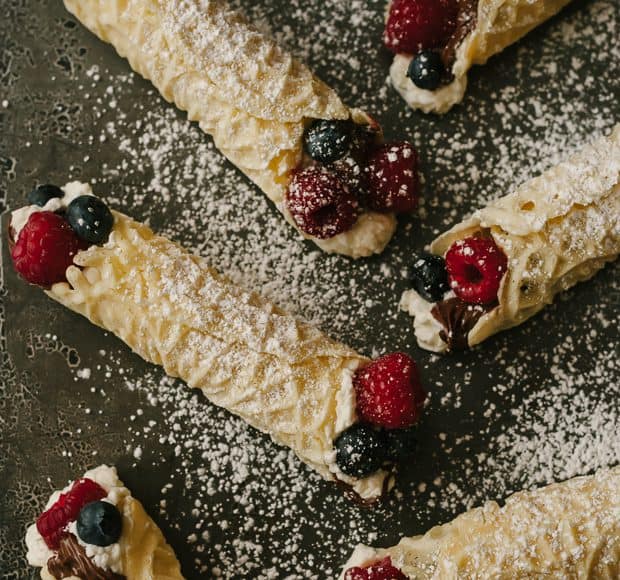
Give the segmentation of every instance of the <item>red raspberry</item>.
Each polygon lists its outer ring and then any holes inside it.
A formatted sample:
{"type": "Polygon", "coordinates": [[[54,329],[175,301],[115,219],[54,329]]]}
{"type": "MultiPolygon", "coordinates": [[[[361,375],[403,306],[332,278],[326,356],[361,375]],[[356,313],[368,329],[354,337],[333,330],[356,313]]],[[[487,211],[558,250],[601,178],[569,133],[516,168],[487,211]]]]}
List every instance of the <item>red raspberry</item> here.
{"type": "Polygon", "coordinates": [[[396,53],[416,54],[424,49],[443,48],[449,38],[455,30],[458,13],[458,0],[393,0],[389,13],[384,34],[384,42],[387,48],[396,53]]]}
{"type": "Polygon", "coordinates": [[[448,273],[449,284],[459,298],[467,303],[484,304],[492,303],[496,300],[502,277],[507,269],[507,259],[505,255],[492,239],[471,237],[455,242],[446,254],[446,266],[448,273]]]}
{"type": "Polygon", "coordinates": [[[312,166],[296,172],[293,176],[288,190],[286,194],[286,205],[294,221],[301,230],[307,234],[320,239],[327,239],[352,228],[358,217],[358,203],[348,186],[335,174],[320,166],[312,166]]]}
{"type": "Polygon", "coordinates": [[[65,274],[67,267],[73,263],[73,257],[85,245],[79,239],[70,226],[62,217],[52,212],[43,211],[32,214],[20,233],[17,241],[11,252],[14,266],[18,273],[30,283],[48,287],[57,282],[65,280],[65,274]]]}
{"type": "Polygon", "coordinates": [[[65,529],[71,522],[76,520],[82,507],[89,503],[99,500],[107,496],[106,491],[94,481],[87,478],[83,478],[74,482],[70,490],[66,494],[61,494],[58,500],[48,509],[41,514],[36,522],[37,529],[50,549],[57,550],[65,529]]]}
{"type": "Polygon", "coordinates": [[[345,572],[344,580],[408,580],[406,575],[405,575],[397,568],[392,565],[390,557],[387,557],[382,560],[365,568],[357,567],[351,568],[345,572]]]}
{"type": "Polygon", "coordinates": [[[368,207],[377,211],[383,211],[401,213],[412,211],[417,206],[419,183],[417,166],[418,162],[417,154],[412,145],[406,142],[396,142],[382,145],[371,154],[368,160],[367,169],[368,196],[367,203],[368,207]]]}
{"type": "Polygon", "coordinates": [[[390,429],[395,429],[408,427],[415,423],[419,417],[426,395],[420,384],[417,368],[413,360],[407,355],[403,353],[392,353],[384,356],[374,361],[356,373],[353,382],[357,398],[357,409],[362,419],[372,424],[390,429]]]}

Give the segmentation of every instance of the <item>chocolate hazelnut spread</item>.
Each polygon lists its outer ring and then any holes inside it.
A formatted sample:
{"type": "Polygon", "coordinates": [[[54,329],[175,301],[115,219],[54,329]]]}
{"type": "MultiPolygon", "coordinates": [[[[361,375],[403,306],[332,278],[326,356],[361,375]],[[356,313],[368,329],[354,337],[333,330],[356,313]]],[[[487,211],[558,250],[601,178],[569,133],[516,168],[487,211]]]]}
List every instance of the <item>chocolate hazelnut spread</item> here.
{"type": "Polygon", "coordinates": [[[456,59],[456,52],[463,41],[475,28],[477,22],[478,0],[457,0],[458,4],[458,15],[455,29],[448,41],[442,52],[442,59],[447,70],[450,71],[456,59]]]}
{"type": "Polygon", "coordinates": [[[444,329],[440,333],[440,337],[448,346],[448,350],[463,350],[469,348],[468,339],[468,334],[482,316],[494,309],[498,303],[494,303],[487,305],[480,305],[467,303],[458,298],[454,297],[439,302],[435,304],[431,311],[434,318],[440,322],[444,329]]]}
{"type": "Polygon", "coordinates": [[[125,576],[117,574],[111,571],[99,568],[87,555],[84,549],[78,542],[74,535],[67,533],[60,540],[58,552],[48,560],[47,567],[51,575],[58,580],[69,577],[74,576],[84,580],[126,580],[125,576]]]}

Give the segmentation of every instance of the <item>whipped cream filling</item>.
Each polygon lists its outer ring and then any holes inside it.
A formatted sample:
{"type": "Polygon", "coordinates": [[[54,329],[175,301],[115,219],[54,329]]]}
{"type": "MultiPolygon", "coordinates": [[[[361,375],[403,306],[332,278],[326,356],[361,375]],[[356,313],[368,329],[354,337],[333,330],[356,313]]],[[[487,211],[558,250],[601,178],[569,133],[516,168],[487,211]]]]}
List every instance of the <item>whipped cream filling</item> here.
{"type": "MultiPolygon", "coordinates": [[[[323,251],[330,253],[337,253],[347,255],[355,259],[381,253],[385,248],[395,233],[397,225],[397,221],[394,213],[382,213],[371,211],[363,211],[350,229],[326,239],[320,239],[303,232],[295,222],[284,200],[284,193],[282,193],[281,199],[275,203],[289,223],[299,231],[305,239],[313,240],[323,251]]],[[[375,121],[362,110],[356,108],[351,110],[351,121],[358,125],[376,125],[375,121]]],[[[304,168],[315,163],[305,152],[299,165],[304,168]]],[[[307,119],[306,128],[310,126],[311,119],[307,119]]],[[[362,192],[355,191],[357,198],[362,192]]],[[[377,135],[382,135],[380,127],[377,135]]]]}
{"type": "Polygon", "coordinates": [[[356,396],[353,384],[353,378],[354,374],[359,367],[359,363],[353,363],[350,367],[345,369],[343,375],[343,382],[341,387],[336,396],[336,422],[335,426],[334,439],[356,422],[357,418],[356,403],[356,396]]]}
{"type": "MultiPolygon", "coordinates": [[[[420,346],[425,349],[433,352],[442,353],[447,351],[448,347],[447,343],[442,340],[439,333],[444,329],[440,322],[433,316],[432,311],[435,304],[427,301],[418,294],[415,290],[411,289],[404,292],[400,302],[400,308],[414,318],[414,329],[416,337],[420,346]]],[[[454,296],[453,291],[449,291],[444,296],[444,300],[454,296]]]]}
{"type": "MultiPolygon", "coordinates": [[[[124,500],[132,495],[119,479],[115,468],[103,465],[84,473],[82,477],[90,479],[98,484],[107,492],[107,496],[102,500],[117,506],[124,519],[129,516],[129,512],[123,509],[124,500]]],[[[80,545],[84,547],[88,557],[92,558],[94,562],[99,568],[123,575],[122,550],[122,536],[120,542],[104,547],[95,546],[84,542],[78,537],[75,520],[67,527],[67,531],[73,534],[80,545]]],[[[54,554],[38,531],[36,524],[32,524],[26,532],[27,558],[30,565],[43,568],[54,554]]],[[[63,489],[55,492],[51,495],[45,507],[45,511],[58,501],[60,495],[69,491],[73,485],[72,481],[63,489]]]]}
{"type": "Polygon", "coordinates": [[[61,188],[64,192],[64,196],[60,198],[51,198],[44,206],[32,205],[25,206],[13,211],[11,215],[10,227],[13,232],[14,240],[17,240],[21,231],[28,221],[31,216],[35,213],[45,211],[54,212],[66,209],[72,201],[78,197],[85,195],[93,195],[90,185],[76,181],[67,184],[61,188]]]}
{"type": "Polygon", "coordinates": [[[360,216],[351,229],[328,239],[320,240],[316,238],[312,238],[321,249],[329,253],[336,253],[347,254],[354,258],[366,257],[376,253],[381,253],[394,234],[397,223],[394,214],[383,214],[376,212],[366,212],[360,216]]]}
{"type": "MultiPolygon", "coordinates": [[[[336,461],[336,451],[334,445],[331,450],[326,454],[324,459],[331,473],[335,475],[338,480],[347,484],[364,500],[374,499],[381,496],[384,490],[385,479],[391,475],[382,469],[364,478],[354,478],[343,473],[339,468],[336,461]]],[[[353,384],[353,376],[361,363],[355,361],[344,372],[342,385],[336,396],[336,420],[333,441],[343,432],[357,422],[356,396],[353,384]]],[[[388,485],[388,489],[394,486],[393,476],[388,485]]]]}
{"type": "Polygon", "coordinates": [[[453,81],[434,91],[425,90],[416,86],[406,74],[412,59],[411,55],[397,54],[390,69],[390,76],[392,84],[409,106],[427,113],[432,112],[441,114],[446,112],[456,104],[462,101],[467,87],[467,75],[456,75],[453,81]]]}
{"type": "MultiPolygon", "coordinates": [[[[77,532],[77,521],[72,521],[67,530],[75,536],[78,542],[84,549],[87,556],[92,559],[95,565],[102,569],[111,571],[123,575],[122,553],[120,541],[108,546],[98,546],[84,542],[79,536],[77,532]]],[[[114,487],[109,492],[107,496],[101,500],[112,504],[118,507],[124,518],[126,514],[122,508],[123,503],[123,499],[129,495],[127,488],[121,487],[114,487]]]]}
{"type": "Polygon", "coordinates": [[[378,554],[377,550],[369,546],[358,544],[351,556],[345,565],[339,580],[344,580],[345,572],[352,567],[356,567],[365,568],[375,563],[378,558],[378,554]]]}

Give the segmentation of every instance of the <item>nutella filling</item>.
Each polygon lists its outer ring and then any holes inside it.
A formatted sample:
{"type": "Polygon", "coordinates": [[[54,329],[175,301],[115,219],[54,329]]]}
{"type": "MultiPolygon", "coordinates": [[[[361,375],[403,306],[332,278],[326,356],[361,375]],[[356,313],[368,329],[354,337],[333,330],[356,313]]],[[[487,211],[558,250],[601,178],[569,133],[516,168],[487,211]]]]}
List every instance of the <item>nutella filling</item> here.
{"type": "Polygon", "coordinates": [[[465,302],[458,298],[454,297],[446,300],[443,300],[435,304],[431,311],[432,316],[445,328],[438,334],[442,340],[448,345],[448,350],[463,350],[469,348],[468,335],[471,330],[481,318],[484,315],[498,306],[497,302],[486,305],[471,304],[465,302]]]}
{"type": "Polygon", "coordinates": [[[125,576],[117,574],[111,571],[101,569],[88,557],[84,549],[78,542],[74,535],[67,533],[60,540],[58,552],[48,560],[47,567],[51,575],[58,580],[73,576],[85,580],[126,580],[125,576]]]}
{"type": "MultiPolygon", "coordinates": [[[[447,71],[450,71],[456,59],[456,53],[459,47],[466,37],[475,29],[477,22],[478,0],[457,0],[458,4],[458,13],[456,27],[448,42],[442,51],[442,59],[447,71]]],[[[448,76],[452,76],[451,71],[448,76]]]]}

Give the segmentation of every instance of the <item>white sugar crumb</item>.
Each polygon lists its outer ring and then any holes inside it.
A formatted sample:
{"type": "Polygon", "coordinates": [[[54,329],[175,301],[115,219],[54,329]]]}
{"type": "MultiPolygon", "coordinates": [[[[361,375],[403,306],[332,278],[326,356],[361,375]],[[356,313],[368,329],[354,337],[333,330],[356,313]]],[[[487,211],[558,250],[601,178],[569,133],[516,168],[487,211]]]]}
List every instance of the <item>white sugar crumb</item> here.
{"type": "Polygon", "coordinates": [[[90,378],[91,374],[91,369],[89,368],[81,368],[77,370],[76,374],[78,378],[86,380],[90,378]]]}

